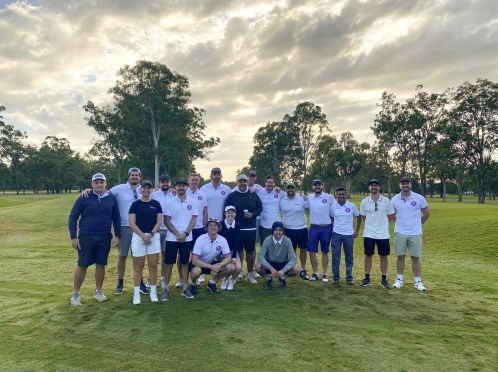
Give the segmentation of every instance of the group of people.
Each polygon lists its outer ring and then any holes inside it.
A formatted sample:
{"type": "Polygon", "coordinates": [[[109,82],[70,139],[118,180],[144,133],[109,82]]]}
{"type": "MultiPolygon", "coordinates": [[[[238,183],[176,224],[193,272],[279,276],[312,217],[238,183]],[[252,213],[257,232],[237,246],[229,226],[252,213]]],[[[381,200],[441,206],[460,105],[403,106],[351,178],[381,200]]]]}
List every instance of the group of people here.
{"type": "Polygon", "coordinates": [[[390,251],[389,221],[395,221],[394,252],[397,257],[397,275],[393,288],[403,288],[406,253],[411,257],[415,289],[427,291],[421,279],[422,225],[429,217],[429,207],[424,197],[412,191],[410,178],[405,176],[400,178],[400,192],[390,200],[380,193],[381,184],[376,178],[368,182],[369,195],[361,201],[359,209],[347,199],[347,190],[341,187],[335,189],[335,197],[323,191],[323,183],[319,178],[312,181],[313,195],[299,195],[293,182],[286,183],[283,190],[277,187],[272,176],[266,176],[264,187],[256,183],[256,172],[237,175],[237,186],[232,189],[221,183],[222,177],[221,169],[216,167],[211,170],[210,182],[199,188],[199,174],[190,174],[187,179],[177,179],[173,189],[169,175],[160,176],[160,188],[156,190],[150,181],[141,182],[142,174],[138,168],[129,168],[128,182],[108,189],[105,176],[100,172],[92,176],[92,188],[84,191],[73,205],[69,218],[69,228],[72,245],[78,255],[71,306],[80,306],[80,289],[89,266],[95,264],[95,300],[102,302],[107,299],[102,289],[111,243],[119,249],[116,295],[123,294],[126,263],[130,248],[133,259],[134,281],[133,304],[141,304],[141,295],[148,295],[152,302],[169,300],[172,271],[176,262],[179,280],[176,285],[187,300],[196,297],[198,286],[208,278],[207,290],[212,293],[218,292],[217,283],[221,281],[221,289],[231,291],[244,276],[242,269],[245,258],[248,282],[255,284],[262,276],[266,288],[272,288],[274,279],[281,288],[286,288],[288,276],[298,276],[304,280],[329,282],[328,269],[330,246],[332,251],[332,282],[339,285],[341,281],[340,267],[342,251],[345,258],[345,283],[353,286],[353,247],[362,223],[365,260],[365,275],[360,285],[368,288],[371,284],[372,259],[376,248],[380,258],[381,286],[387,289],[391,288],[387,278],[388,258],[390,251]],[[163,292],[158,296],[157,276],[160,254],[161,262],[159,284],[163,292]],[[144,284],[143,273],[146,256],[148,263],[148,281],[144,284]],[[317,253],[320,247],[322,275],[319,277],[317,253]],[[306,267],[309,255],[312,271],[309,276],[306,267]],[[261,247],[256,256],[256,244],[258,237],[261,247]],[[295,253],[299,247],[299,265],[295,253]],[[306,210],[309,214],[309,227],[306,210]]]}

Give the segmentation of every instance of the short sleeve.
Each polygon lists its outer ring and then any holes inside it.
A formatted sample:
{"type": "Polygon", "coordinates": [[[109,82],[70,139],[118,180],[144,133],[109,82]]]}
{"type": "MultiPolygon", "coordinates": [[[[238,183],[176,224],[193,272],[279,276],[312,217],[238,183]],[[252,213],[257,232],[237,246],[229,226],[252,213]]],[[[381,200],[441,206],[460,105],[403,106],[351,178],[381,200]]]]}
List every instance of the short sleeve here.
{"type": "Polygon", "coordinates": [[[201,246],[202,244],[201,239],[197,239],[194,245],[192,252],[193,255],[200,256],[201,254],[201,246]]]}
{"type": "Polygon", "coordinates": [[[157,210],[157,214],[161,214],[163,213],[161,205],[158,201],[154,201],[157,203],[155,203],[157,210]]]}
{"type": "MultiPolygon", "coordinates": [[[[360,206],[360,211],[359,211],[362,216],[365,216],[366,215],[365,200],[365,199],[361,201],[360,206]]],[[[392,208],[392,206],[389,207],[392,208]]]]}
{"type": "Polygon", "coordinates": [[[198,216],[198,203],[195,201],[191,201],[192,208],[191,211],[191,215],[194,216],[198,216]]]}
{"type": "Polygon", "coordinates": [[[129,212],[129,214],[136,214],[137,210],[137,202],[133,202],[130,207],[129,212]]]}
{"type": "Polygon", "coordinates": [[[394,206],[392,201],[388,203],[387,214],[390,215],[395,214],[395,211],[394,206]]]}
{"type": "Polygon", "coordinates": [[[222,242],[222,254],[226,256],[227,254],[228,256],[231,252],[228,243],[226,239],[223,239],[222,242]]]}
{"type": "Polygon", "coordinates": [[[359,216],[360,214],[356,206],[352,203],[353,211],[353,215],[355,216],[359,216]]]}
{"type": "Polygon", "coordinates": [[[422,195],[420,198],[421,199],[420,202],[421,209],[426,209],[428,206],[428,204],[426,200],[422,195]]]}
{"type": "Polygon", "coordinates": [[[165,209],[161,212],[163,212],[163,215],[170,217],[171,217],[172,213],[171,210],[172,210],[171,206],[171,202],[169,201],[168,201],[165,206],[165,209]]]}

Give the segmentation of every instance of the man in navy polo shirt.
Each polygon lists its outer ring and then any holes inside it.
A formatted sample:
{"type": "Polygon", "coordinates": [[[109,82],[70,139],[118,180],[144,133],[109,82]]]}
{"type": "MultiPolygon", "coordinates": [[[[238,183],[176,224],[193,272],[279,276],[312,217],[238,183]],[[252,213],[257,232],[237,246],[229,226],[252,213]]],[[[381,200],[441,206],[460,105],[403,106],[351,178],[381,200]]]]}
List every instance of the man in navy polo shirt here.
{"type": "Polygon", "coordinates": [[[88,266],[96,263],[95,273],[96,289],[94,297],[99,302],[107,301],[107,297],[103,294],[102,289],[111,243],[111,224],[113,225],[115,234],[114,245],[118,246],[121,233],[120,215],[117,199],[106,191],[106,178],[101,172],[92,176],[92,190],[88,197],[80,196],[73,205],[68,222],[72,247],[78,252],[78,263],[74,275],[74,290],[71,300],[71,306],[80,306],[80,289],[86,275],[88,266]]]}

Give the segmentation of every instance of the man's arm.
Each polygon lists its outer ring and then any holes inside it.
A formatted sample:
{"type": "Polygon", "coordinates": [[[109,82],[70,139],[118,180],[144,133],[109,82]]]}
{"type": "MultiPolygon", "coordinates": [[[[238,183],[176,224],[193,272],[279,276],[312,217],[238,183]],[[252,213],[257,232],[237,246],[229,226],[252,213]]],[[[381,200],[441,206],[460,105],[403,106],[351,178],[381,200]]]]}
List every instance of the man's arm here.
{"type": "Polygon", "coordinates": [[[285,273],[293,268],[296,264],[297,260],[296,255],[292,246],[292,245],[293,244],[286,240],[284,240],[286,245],[287,251],[288,262],[284,267],[282,270],[285,273]]]}
{"type": "Polygon", "coordinates": [[[425,207],[427,208],[422,209],[422,213],[421,222],[423,224],[429,219],[430,215],[429,207],[425,207]]]}
{"type": "Polygon", "coordinates": [[[356,217],[356,226],[355,230],[353,234],[353,237],[357,237],[359,235],[359,231],[361,226],[362,221],[362,217],[361,214],[358,214],[356,217]]]}
{"type": "Polygon", "coordinates": [[[258,254],[257,259],[264,268],[270,270],[272,267],[268,262],[265,257],[268,250],[269,243],[268,242],[270,241],[265,239],[258,254]]]}
{"type": "Polygon", "coordinates": [[[77,223],[81,213],[83,204],[80,196],[75,202],[71,210],[68,220],[68,224],[70,235],[71,240],[76,239],[77,239],[77,223]]]}
{"type": "Polygon", "coordinates": [[[206,268],[212,270],[212,269],[214,265],[209,264],[201,260],[198,255],[192,254],[192,264],[197,267],[206,268]]]}
{"type": "Polygon", "coordinates": [[[262,211],[262,203],[260,197],[256,195],[257,197],[255,199],[256,203],[256,207],[255,211],[252,212],[252,217],[256,217],[260,215],[262,211]]]}
{"type": "Polygon", "coordinates": [[[121,238],[121,220],[118,203],[117,204],[117,200],[114,196],[110,196],[114,199],[114,202],[112,210],[112,217],[114,232],[115,237],[119,239],[121,238]]]}
{"type": "Polygon", "coordinates": [[[178,241],[179,240],[180,240],[184,234],[180,234],[173,225],[171,221],[171,216],[165,215],[164,218],[164,223],[167,228],[170,232],[174,234],[178,241]]]}
{"type": "Polygon", "coordinates": [[[208,219],[208,210],[207,206],[204,206],[202,213],[202,218],[203,226],[205,225],[208,219]]]}
{"type": "Polygon", "coordinates": [[[190,234],[194,227],[196,223],[198,217],[196,216],[192,216],[191,220],[185,232],[186,234],[190,234]]]}

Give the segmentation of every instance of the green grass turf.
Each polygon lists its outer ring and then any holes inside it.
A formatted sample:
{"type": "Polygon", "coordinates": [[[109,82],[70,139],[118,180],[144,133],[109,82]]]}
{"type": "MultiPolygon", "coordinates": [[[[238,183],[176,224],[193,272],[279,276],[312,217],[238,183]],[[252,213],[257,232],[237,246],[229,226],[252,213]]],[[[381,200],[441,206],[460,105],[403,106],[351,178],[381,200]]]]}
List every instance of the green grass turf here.
{"type": "MultiPolygon", "coordinates": [[[[429,198],[432,214],[424,229],[423,278],[430,292],[420,293],[413,288],[411,270],[406,270],[406,286],[400,290],[384,290],[379,287],[378,257],[374,259],[373,288],[349,287],[291,279],[287,290],[264,291],[261,284],[238,283],[234,292],[208,296],[203,287],[195,300],[187,301],[173,288],[170,302],[150,304],[145,297],[140,307],[131,304],[131,260],[127,261],[126,293],[119,297],[112,295],[116,277],[116,249],[112,250],[104,292],[110,297],[108,302],[100,305],[93,300],[93,269],[89,269],[89,274],[83,286],[81,308],[74,309],[69,306],[76,255],[69,242],[66,224],[69,211],[76,194],[49,196],[0,196],[0,370],[150,370],[154,369],[199,370],[401,370],[496,370],[498,365],[498,205],[495,201],[481,206],[468,197],[462,205],[452,199],[446,203],[429,198]]],[[[363,274],[362,243],[357,240],[355,248],[355,282],[359,282],[363,274]]],[[[395,275],[394,257],[390,257],[389,276],[391,283],[395,275]]]]}

